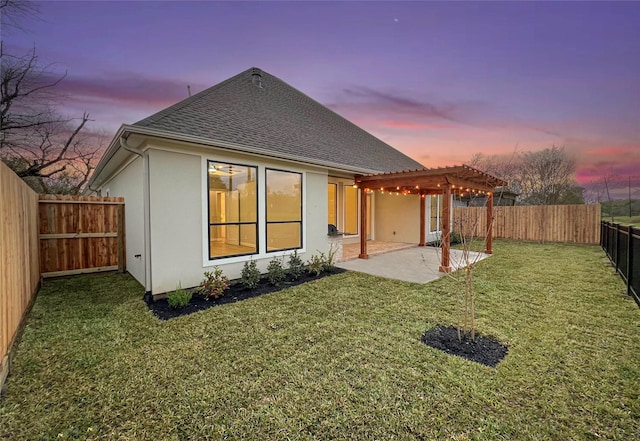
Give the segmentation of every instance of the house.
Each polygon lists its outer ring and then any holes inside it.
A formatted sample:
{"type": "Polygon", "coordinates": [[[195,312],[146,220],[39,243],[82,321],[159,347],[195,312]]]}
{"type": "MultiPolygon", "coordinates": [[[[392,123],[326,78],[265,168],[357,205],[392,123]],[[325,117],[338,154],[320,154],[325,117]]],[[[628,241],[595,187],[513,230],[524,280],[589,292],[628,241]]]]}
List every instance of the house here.
{"type": "Polygon", "coordinates": [[[463,172],[484,179],[479,186],[488,190],[487,175],[469,168],[452,168],[437,185],[433,175],[419,163],[368,133],[279,79],[257,68],[252,68],[131,125],[121,125],[90,179],[86,193],[125,197],[126,269],[154,296],[173,290],[178,283],[185,287],[198,285],[205,272],[218,265],[229,278],[239,278],[244,262],[253,258],[263,272],[271,258],[285,256],[296,251],[307,261],[311,255],[351,242],[361,242],[361,257],[366,257],[366,239],[422,244],[437,239],[443,202],[450,187],[446,176],[463,172]],[[376,193],[371,185],[381,186],[380,179],[392,179],[392,186],[376,193]],[[328,224],[335,225],[342,234],[336,237],[328,234],[328,224]],[[419,191],[418,177],[424,180],[425,190],[419,191]],[[427,181],[431,184],[431,193],[426,193],[427,181]]]}

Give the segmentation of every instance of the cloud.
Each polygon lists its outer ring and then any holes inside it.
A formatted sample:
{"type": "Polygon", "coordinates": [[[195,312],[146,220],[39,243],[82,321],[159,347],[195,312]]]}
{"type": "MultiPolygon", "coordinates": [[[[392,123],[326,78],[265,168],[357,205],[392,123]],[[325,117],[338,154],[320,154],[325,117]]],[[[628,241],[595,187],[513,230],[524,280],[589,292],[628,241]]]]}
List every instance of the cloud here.
{"type": "MultiPolygon", "coordinates": [[[[115,102],[134,107],[161,107],[170,105],[188,96],[187,87],[188,82],[179,82],[172,79],[148,77],[129,73],[120,73],[107,76],[97,77],[84,77],[68,76],[58,86],[60,92],[75,100],[90,102],[115,102]]],[[[191,90],[202,90],[202,86],[196,85],[191,90]]]]}
{"type": "Polygon", "coordinates": [[[637,156],[639,149],[640,151],[640,146],[636,145],[619,145],[615,146],[606,146],[595,148],[587,149],[582,153],[586,155],[599,156],[622,155],[631,155],[635,153],[637,156]]]}
{"type": "Polygon", "coordinates": [[[390,93],[383,92],[366,87],[359,86],[357,87],[347,88],[343,89],[344,98],[348,99],[348,103],[343,102],[342,100],[335,104],[336,107],[364,106],[369,109],[384,113],[399,114],[417,118],[424,118],[430,120],[446,120],[455,122],[459,122],[454,113],[457,106],[449,103],[441,104],[437,104],[430,102],[417,100],[390,93]]]}
{"type": "Polygon", "coordinates": [[[380,125],[384,127],[414,130],[433,129],[446,129],[455,128],[456,126],[452,124],[434,124],[414,122],[407,120],[404,121],[400,120],[384,120],[379,122],[380,125]]]}

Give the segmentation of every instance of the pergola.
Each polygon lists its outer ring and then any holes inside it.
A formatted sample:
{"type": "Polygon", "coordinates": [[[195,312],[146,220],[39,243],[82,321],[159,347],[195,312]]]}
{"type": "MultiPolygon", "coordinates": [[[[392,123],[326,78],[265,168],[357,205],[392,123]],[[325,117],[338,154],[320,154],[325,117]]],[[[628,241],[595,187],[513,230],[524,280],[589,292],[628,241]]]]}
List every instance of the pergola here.
{"type": "MultiPolygon", "coordinates": [[[[355,184],[360,190],[361,208],[360,258],[368,259],[366,234],[361,233],[367,230],[367,202],[366,193],[377,191],[389,193],[415,194],[420,195],[420,246],[426,246],[426,196],[443,194],[442,219],[442,257],[439,271],[444,272],[451,272],[450,255],[451,195],[456,194],[462,195],[469,194],[487,195],[487,225],[490,226],[493,218],[493,194],[496,187],[506,186],[507,182],[491,175],[466,165],[366,175],[356,175],[355,184]]],[[[492,230],[488,228],[486,239],[486,248],[485,253],[492,254],[492,230]]]]}

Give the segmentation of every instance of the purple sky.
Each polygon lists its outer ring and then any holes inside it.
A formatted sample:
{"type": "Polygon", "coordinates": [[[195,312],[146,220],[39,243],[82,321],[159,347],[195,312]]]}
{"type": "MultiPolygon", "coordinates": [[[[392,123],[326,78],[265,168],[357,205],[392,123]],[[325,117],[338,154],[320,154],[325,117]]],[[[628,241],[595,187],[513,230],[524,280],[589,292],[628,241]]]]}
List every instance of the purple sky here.
{"type": "Polygon", "coordinates": [[[12,50],[26,51],[35,44],[42,62],[55,62],[57,72],[69,71],[62,86],[69,97],[65,111],[78,116],[87,110],[95,121],[92,126],[113,134],[121,123],[132,123],[186,97],[188,83],[194,93],[256,65],[321,102],[428,167],[466,163],[477,151],[488,154],[541,149],[555,145],[565,146],[577,158],[579,182],[586,185],[605,174],[618,176],[625,184],[632,175],[636,194],[640,189],[640,3],[588,2],[529,3],[457,2],[294,2],[71,2],[49,1],[41,3],[42,18],[24,23],[27,33],[15,32],[2,37],[12,50]]]}

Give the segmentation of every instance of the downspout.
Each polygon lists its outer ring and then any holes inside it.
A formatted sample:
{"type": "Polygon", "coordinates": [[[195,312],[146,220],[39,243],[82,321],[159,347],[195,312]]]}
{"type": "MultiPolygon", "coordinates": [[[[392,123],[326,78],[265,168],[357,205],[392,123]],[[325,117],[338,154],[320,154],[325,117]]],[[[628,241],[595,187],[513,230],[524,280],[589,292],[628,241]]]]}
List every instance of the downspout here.
{"type": "Polygon", "coordinates": [[[145,258],[144,262],[145,268],[145,300],[150,300],[152,288],[151,277],[151,242],[150,237],[151,233],[150,218],[150,184],[149,161],[148,153],[144,152],[138,148],[129,145],[126,138],[123,134],[120,138],[120,145],[126,150],[141,157],[143,161],[143,199],[144,221],[144,238],[145,258]]]}

